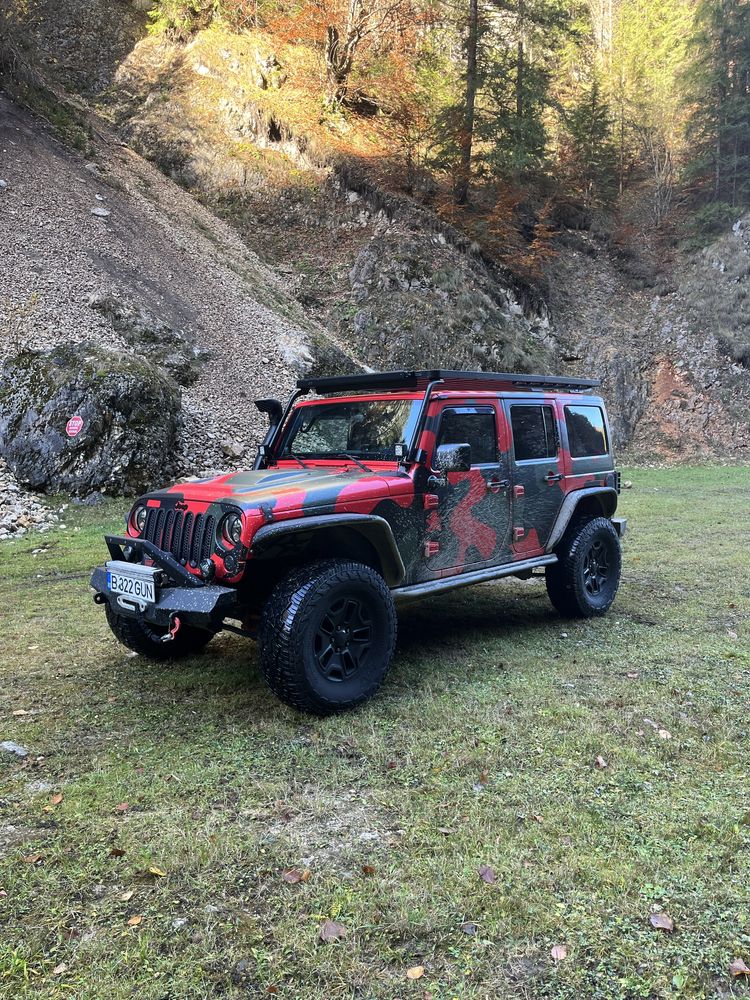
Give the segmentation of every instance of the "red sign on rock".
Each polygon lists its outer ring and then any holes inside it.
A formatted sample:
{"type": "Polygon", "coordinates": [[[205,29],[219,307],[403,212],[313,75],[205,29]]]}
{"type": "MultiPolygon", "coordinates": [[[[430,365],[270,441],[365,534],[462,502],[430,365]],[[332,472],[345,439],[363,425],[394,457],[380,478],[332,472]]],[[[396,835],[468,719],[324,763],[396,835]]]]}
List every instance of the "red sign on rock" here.
{"type": "Polygon", "coordinates": [[[78,415],[75,415],[68,420],[66,426],[66,432],[69,437],[74,437],[78,435],[82,429],[84,422],[82,417],[78,415]]]}

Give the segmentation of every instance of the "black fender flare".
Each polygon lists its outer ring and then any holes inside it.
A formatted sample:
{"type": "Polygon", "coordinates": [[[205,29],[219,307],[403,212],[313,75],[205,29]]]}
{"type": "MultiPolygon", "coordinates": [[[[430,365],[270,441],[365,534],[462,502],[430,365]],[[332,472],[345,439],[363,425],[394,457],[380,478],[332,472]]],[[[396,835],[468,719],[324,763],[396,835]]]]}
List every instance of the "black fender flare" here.
{"type": "Polygon", "coordinates": [[[617,505],[617,490],[613,487],[597,486],[595,487],[588,487],[570,492],[565,498],[554,523],[545,547],[545,552],[552,552],[562,538],[581,501],[595,495],[606,501],[606,507],[611,509],[606,510],[603,504],[602,516],[610,517],[615,512],[617,505]]]}
{"type": "Polygon", "coordinates": [[[292,536],[300,543],[312,536],[323,534],[327,531],[344,528],[356,532],[371,545],[380,558],[383,576],[389,587],[396,587],[402,582],[407,573],[390,525],[384,518],[373,514],[339,513],[341,514],[317,515],[283,520],[260,527],[253,538],[251,545],[251,555],[262,558],[267,551],[292,536]]]}

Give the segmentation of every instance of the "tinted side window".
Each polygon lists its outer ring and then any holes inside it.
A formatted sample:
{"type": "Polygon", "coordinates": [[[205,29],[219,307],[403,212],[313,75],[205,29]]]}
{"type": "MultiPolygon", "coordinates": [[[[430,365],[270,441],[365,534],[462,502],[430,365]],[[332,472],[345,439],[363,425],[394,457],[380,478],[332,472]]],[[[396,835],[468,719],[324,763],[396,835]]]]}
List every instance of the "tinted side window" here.
{"type": "Polygon", "coordinates": [[[557,444],[553,409],[549,406],[537,405],[513,405],[511,409],[511,421],[513,436],[515,460],[522,461],[555,457],[557,453],[557,444]]]}
{"type": "Polygon", "coordinates": [[[599,406],[581,405],[579,406],[566,406],[565,411],[571,458],[602,456],[608,454],[608,445],[603,413],[599,406]]]}
{"type": "Polygon", "coordinates": [[[471,455],[472,465],[497,462],[497,437],[494,410],[479,410],[470,406],[443,410],[440,423],[437,445],[467,443],[471,445],[471,455]]]}

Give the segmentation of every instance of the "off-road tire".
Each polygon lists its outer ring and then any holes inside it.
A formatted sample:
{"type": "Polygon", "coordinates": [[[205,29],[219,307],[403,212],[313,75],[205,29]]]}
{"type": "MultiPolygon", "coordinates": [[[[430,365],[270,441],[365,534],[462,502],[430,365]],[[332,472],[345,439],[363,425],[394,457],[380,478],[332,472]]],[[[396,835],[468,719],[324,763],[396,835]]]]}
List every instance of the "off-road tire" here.
{"type": "Polygon", "coordinates": [[[391,594],[383,578],[371,568],[360,563],[337,560],[323,560],[295,569],[276,586],[262,612],[259,636],[261,669],[268,686],[281,701],[303,712],[323,716],[350,709],[373,696],[384,680],[394,652],[397,630],[396,614],[391,594]]]}
{"type": "Polygon", "coordinates": [[[166,629],[159,630],[138,618],[118,613],[107,603],[105,607],[107,621],[115,637],[126,647],[151,660],[164,661],[181,659],[200,652],[213,637],[213,632],[187,625],[182,625],[173,639],[168,642],[162,642],[160,637],[166,629]]]}
{"type": "Polygon", "coordinates": [[[568,529],[556,550],[558,562],[547,567],[545,575],[548,594],[553,605],[563,616],[573,618],[595,617],[605,614],[613,602],[618,589],[621,571],[621,550],[619,537],[611,522],[606,517],[578,518],[568,529]],[[601,562],[607,563],[605,567],[600,567],[601,562]],[[597,571],[592,573],[592,567],[597,567],[597,571]]]}

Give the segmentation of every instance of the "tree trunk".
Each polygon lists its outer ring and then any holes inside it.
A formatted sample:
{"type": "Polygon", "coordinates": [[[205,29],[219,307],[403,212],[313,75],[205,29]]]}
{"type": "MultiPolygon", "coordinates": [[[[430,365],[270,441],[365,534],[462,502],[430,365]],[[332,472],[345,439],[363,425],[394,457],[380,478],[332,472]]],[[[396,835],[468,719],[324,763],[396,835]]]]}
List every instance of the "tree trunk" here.
{"type": "Polygon", "coordinates": [[[525,23],[525,5],[524,0],[519,0],[518,7],[518,33],[516,71],[515,90],[515,132],[516,154],[522,152],[524,140],[523,129],[523,120],[525,113],[524,87],[525,83],[525,50],[524,45],[525,23]]]}
{"type": "Polygon", "coordinates": [[[474,128],[477,75],[478,19],[478,0],[470,0],[469,19],[469,30],[467,48],[466,91],[463,126],[460,138],[460,158],[458,178],[455,187],[455,199],[458,204],[466,204],[468,196],[471,168],[471,162],[474,128]]]}
{"type": "Polygon", "coordinates": [[[326,68],[327,96],[330,103],[341,104],[346,98],[349,78],[353,65],[355,53],[362,39],[367,21],[367,14],[360,0],[350,0],[343,40],[340,30],[335,26],[329,25],[326,30],[324,53],[326,68]]]}

